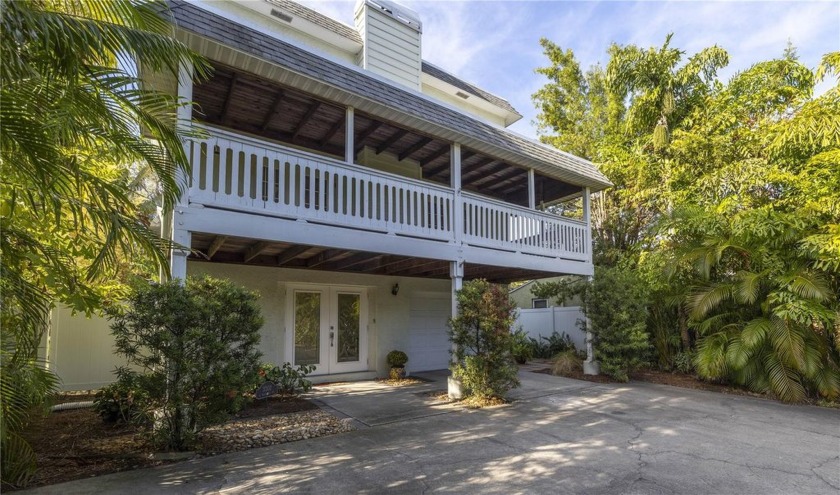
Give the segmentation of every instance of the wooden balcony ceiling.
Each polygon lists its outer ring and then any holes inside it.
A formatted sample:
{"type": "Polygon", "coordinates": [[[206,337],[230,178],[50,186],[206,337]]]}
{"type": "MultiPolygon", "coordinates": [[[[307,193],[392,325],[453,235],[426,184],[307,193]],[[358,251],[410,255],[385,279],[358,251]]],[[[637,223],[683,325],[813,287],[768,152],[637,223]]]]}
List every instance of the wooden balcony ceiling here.
{"type": "MultiPolygon", "coordinates": [[[[400,256],[371,252],[363,252],[304,245],[261,241],[243,238],[201,233],[193,233],[192,246],[194,252],[189,258],[196,261],[253,265],[257,266],[308,269],[401,277],[415,277],[449,279],[449,261],[400,256]]],[[[466,264],[465,269],[465,279],[481,277],[499,283],[550,277],[558,274],[531,270],[472,264],[466,264]]]]}
{"type": "MultiPolygon", "coordinates": [[[[344,158],[345,126],[345,108],[316,98],[300,91],[280,86],[272,82],[225,66],[217,65],[213,77],[194,86],[195,117],[205,122],[328,154],[340,159],[344,158]]],[[[421,167],[423,178],[446,185],[450,184],[450,143],[357,112],[354,121],[356,155],[366,146],[374,149],[377,154],[390,153],[400,161],[409,160],[421,167]]],[[[464,148],[462,152],[462,184],[464,189],[523,206],[528,204],[528,181],[526,169],[504,161],[464,148]]],[[[580,188],[536,173],[536,203],[548,202],[579,192],[580,188]]]]}

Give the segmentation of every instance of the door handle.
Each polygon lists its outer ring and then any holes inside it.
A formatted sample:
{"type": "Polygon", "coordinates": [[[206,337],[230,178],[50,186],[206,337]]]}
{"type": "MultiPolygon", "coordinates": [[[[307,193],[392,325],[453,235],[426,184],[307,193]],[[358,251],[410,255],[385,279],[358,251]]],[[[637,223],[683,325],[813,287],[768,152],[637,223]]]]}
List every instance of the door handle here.
{"type": "Polygon", "coordinates": [[[330,341],[330,347],[334,347],[334,327],[332,326],[330,326],[330,331],[329,335],[330,341]]]}

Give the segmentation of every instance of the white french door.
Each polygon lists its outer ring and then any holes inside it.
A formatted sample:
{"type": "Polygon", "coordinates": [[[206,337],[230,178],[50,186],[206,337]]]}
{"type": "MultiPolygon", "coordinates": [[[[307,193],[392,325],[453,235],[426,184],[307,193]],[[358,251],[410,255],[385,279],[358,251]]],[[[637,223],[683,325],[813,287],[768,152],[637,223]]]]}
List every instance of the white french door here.
{"type": "Polygon", "coordinates": [[[289,287],[287,307],[286,344],[286,359],[294,365],[315,365],[314,375],[331,374],[367,370],[367,294],[365,289],[352,287],[295,285],[289,287]]]}

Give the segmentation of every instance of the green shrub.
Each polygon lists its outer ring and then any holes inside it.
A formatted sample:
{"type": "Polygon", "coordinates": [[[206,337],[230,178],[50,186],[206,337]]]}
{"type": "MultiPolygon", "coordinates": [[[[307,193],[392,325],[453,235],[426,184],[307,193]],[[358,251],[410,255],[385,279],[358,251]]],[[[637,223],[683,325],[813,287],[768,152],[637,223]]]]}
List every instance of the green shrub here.
{"type": "Polygon", "coordinates": [[[315,365],[300,365],[296,368],[292,367],[291,363],[287,362],[281,367],[266,363],[261,364],[260,369],[258,373],[261,379],[255,388],[257,388],[266,381],[271,381],[277,385],[281,393],[289,395],[296,395],[307,392],[312,389],[312,383],[305,377],[310,373],[315,370],[315,365]]]}
{"type": "Polygon", "coordinates": [[[526,333],[521,328],[512,334],[512,353],[516,362],[520,364],[525,364],[534,357],[533,347],[526,333]]]}
{"type": "Polygon", "coordinates": [[[150,403],[147,387],[143,387],[141,375],[125,367],[121,367],[116,370],[117,380],[113,383],[101,389],[95,394],[94,403],[94,408],[98,415],[106,422],[113,423],[120,422],[124,423],[133,422],[144,423],[149,417],[145,414],[150,403]]]}
{"type": "Polygon", "coordinates": [[[408,361],[408,357],[406,353],[402,351],[396,350],[392,350],[387,354],[386,359],[387,363],[392,367],[404,367],[408,361]]]}
{"type": "Polygon", "coordinates": [[[630,372],[647,362],[649,347],[649,338],[646,332],[646,322],[648,315],[648,295],[645,285],[633,271],[622,267],[604,268],[596,267],[594,280],[583,290],[584,311],[590,321],[595,357],[599,362],[602,372],[619,381],[628,381],[630,372]]]}
{"type": "Polygon", "coordinates": [[[252,389],[257,380],[260,354],[257,349],[262,318],[256,301],[258,296],[226,281],[206,277],[197,279],[189,278],[184,286],[176,281],[142,287],[132,293],[126,308],[110,308],[109,314],[117,352],[127,358],[128,362],[144,370],[143,385],[155,410],[155,437],[161,447],[178,450],[187,449],[197,433],[208,426],[223,421],[244,403],[243,393],[252,389]]]}
{"type": "Polygon", "coordinates": [[[516,308],[504,288],[481,279],[467,282],[457,295],[458,305],[458,315],[450,320],[450,339],[454,345],[452,371],[453,377],[460,379],[467,397],[486,398],[503,398],[507,391],[519,385],[518,370],[512,355],[513,335],[510,330],[515,320],[516,308]]]}
{"type": "Polygon", "coordinates": [[[694,364],[695,354],[692,352],[680,352],[675,355],[673,362],[673,366],[674,370],[680,373],[689,374],[694,373],[695,369],[694,364]]]}
{"type": "Polygon", "coordinates": [[[570,338],[567,334],[553,331],[550,337],[540,336],[539,339],[529,338],[530,345],[532,350],[533,357],[541,359],[549,359],[560,353],[572,349],[576,349],[570,338]]]}

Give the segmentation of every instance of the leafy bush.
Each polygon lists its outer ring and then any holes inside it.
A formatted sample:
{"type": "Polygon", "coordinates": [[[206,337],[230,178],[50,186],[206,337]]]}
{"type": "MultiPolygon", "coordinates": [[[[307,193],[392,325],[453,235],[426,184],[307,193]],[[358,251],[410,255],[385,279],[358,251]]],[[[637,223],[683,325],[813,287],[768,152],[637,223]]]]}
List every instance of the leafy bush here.
{"type": "MultiPolygon", "coordinates": [[[[305,377],[310,373],[315,370],[315,365],[300,365],[295,369],[288,361],[281,367],[266,363],[262,364],[258,373],[261,379],[261,382],[270,381],[277,385],[281,393],[289,395],[295,395],[307,392],[312,389],[312,383],[305,377]]],[[[258,383],[256,389],[262,383],[258,383]]]]}
{"type": "Polygon", "coordinates": [[[262,318],[256,302],[258,296],[226,281],[206,277],[197,279],[189,278],[184,286],[176,281],[163,284],[154,284],[140,288],[130,297],[126,308],[110,308],[109,315],[113,321],[111,327],[118,353],[126,357],[128,362],[144,370],[143,384],[155,408],[155,436],[162,447],[179,450],[188,448],[196,433],[208,426],[225,420],[229,413],[238,410],[244,402],[243,392],[252,389],[258,375],[260,353],[257,349],[262,318]]]}
{"type": "Polygon", "coordinates": [[[570,374],[577,371],[582,371],[582,366],[583,360],[574,349],[559,352],[552,360],[552,374],[562,376],[570,374]]]}
{"type": "Polygon", "coordinates": [[[519,329],[513,333],[512,340],[512,353],[516,362],[520,364],[524,364],[534,357],[533,347],[526,333],[521,329],[519,329]]]}
{"type": "Polygon", "coordinates": [[[104,421],[113,423],[118,422],[145,422],[147,416],[143,413],[149,404],[149,395],[145,387],[141,384],[142,378],[139,374],[125,367],[121,367],[116,370],[117,380],[112,384],[102,388],[95,394],[94,403],[94,408],[97,413],[104,421]]]}
{"type": "Polygon", "coordinates": [[[458,316],[450,320],[450,339],[454,345],[452,369],[453,377],[461,380],[466,396],[480,398],[502,398],[507,391],[519,385],[518,369],[511,355],[513,336],[510,330],[515,320],[516,307],[502,287],[478,279],[466,283],[457,295],[458,305],[458,316]]]}
{"type": "Polygon", "coordinates": [[[690,352],[680,352],[675,355],[673,362],[673,366],[675,371],[682,373],[687,374],[693,373],[695,371],[694,362],[695,357],[694,353],[690,352]]]}
{"type": "Polygon", "coordinates": [[[591,324],[595,357],[599,362],[602,371],[616,380],[627,382],[629,373],[646,362],[649,349],[649,338],[646,332],[646,322],[648,315],[648,295],[644,284],[633,271],[622,267],[604,268],[597,267],[594,279],[583,292],[584,310],[591,324]]]}
{"type": "Polygon", "coordinates": [[[408,357],[406,353],[402,351],[396,350],[392,350],[387,354],[386,359],[387,363],[392,367],[403,367],[408,361],[408,357]]]}
{"type": "Polygon", "coordinates": [[[532,350],[533,357],[541,359],[549,359],[561,352],[576,349],[570,338],[567,334],[554,331],[549,337],[541,336],[539,339],[529,338],[530,345],[532,350]]]}

